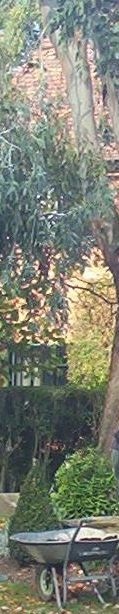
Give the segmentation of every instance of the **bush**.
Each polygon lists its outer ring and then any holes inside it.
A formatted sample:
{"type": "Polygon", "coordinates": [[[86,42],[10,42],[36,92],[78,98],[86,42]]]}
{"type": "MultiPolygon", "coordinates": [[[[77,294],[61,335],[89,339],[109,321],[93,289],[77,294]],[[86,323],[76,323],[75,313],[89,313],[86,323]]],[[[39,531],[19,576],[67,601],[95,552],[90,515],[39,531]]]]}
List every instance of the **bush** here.
{"type": "MultiPolygon", "coordinates": [[[[38,465],[29,472],[29,473],[23,485],[16,509],[10,521],[9,528],[9,536],[14,533],[25,531],[45,530],[51,528],[55,528],[58,523],[55,512],[53,510],[52,504],[49,493],[50,486],[44,475],[43,469],[38,465]]],[[[22,549],[22,548],[9,541],[10,553],[13,558],[17,558],[21,562],[28,562],[29,558],[26,554],[22,549]]]]}
{"type": "Polygon", "coordinates": [[[57,471],[55,478],[54,490],[52,494],[52,501],[55,509],[58,509],[61,518],[74,518],[89,515],[111,514],[119,512],[119,502],[117,501],[116,488],[116,482],[108,459],[99,455],[98,451],[91,448],[86,451],[75,453],[65,460],[65,461],[57,471]]]}

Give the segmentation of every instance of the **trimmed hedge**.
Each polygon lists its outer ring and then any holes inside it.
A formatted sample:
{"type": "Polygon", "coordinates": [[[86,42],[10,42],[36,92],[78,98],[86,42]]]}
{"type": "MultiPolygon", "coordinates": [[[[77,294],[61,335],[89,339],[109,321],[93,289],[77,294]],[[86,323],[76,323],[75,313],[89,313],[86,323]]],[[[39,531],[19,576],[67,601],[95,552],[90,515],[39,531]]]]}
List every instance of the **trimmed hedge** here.
{"type": "MultiPolygon", "coordinates": [[[[19,532],[26,531],[38,531],[56,527],[58,523],[55,512],[53,510],[52,504],[49,492],[50,486],[45,476],[43,468],[38,465],[36,467],[32,468],[27,477],[21,490],[21,492],[15,512],[12,516],[9,525],[9,535],[19,532]]],[[[13,558],[17,558],[21,562],[29,562],[29,557],[22,548],[17,545],[9,540],[10,553],[13,558]]]]}
{"type": "Polygon", "coordinates": [[[89,515],[95,515],[106,514],[110,515],[119,512],[119,501],[117,497],[117,486],[115,478],[112,472],[111,464],[108,459],[103,456],[100,456],[96,449],[90,448],[87,451],[77,452],[72,455],[61,465],[56,473],[54,485],[54,491],[52,494],[52,502],[54,506],[60,513],[60,518],[74,518],[89,515]]]}

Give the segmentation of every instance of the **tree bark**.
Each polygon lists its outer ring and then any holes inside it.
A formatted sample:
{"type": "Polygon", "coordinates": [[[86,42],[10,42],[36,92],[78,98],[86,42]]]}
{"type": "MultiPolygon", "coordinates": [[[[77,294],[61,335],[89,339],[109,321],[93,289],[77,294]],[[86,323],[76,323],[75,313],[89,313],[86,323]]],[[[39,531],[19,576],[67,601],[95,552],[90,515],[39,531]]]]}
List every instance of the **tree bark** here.
{"type": "Polygon", "coordinates": [[[5,486],[6,470],[6,463],[4,460],[3,463],[0,476],[0,493],[3,493],[5,490],[5,486]]]}
{"type": "Polygon", "coordinates": [[[36,466],[35,465],[37,461],[37,455],[39,440],[39,433],[37,429],[37,432],[35,428],[34,431],[34,447],[32,457],[32,466],[36,466]]]}
{"type": "MultiPolygon", "coordinates": [[[[51,40],[57,55],[62,65],[63,71],[65,77],[69,103],[71,108],[76,142],[77,146],[81,145],[83,140],[88,145],[94,149],[97,149],[98,142],[96,126],[94,115],[93,94],[92,89],[92,85],[89,66],[87,58],[87,43],[84,39],[80,40],[80,53],[79,60],[77,59],[78,49],[78,39],[80,34],[76,34],[70,43],[61,45],[60,42],[60,32],[58,29],[50,35],[51,40]]],[[[57,10],[57,0],[44,0],[42,3],[42,13],[45,26],[51,22],[51,16],[53,17],[57,10]]]]}
{"type": "Polygon", "coordinates": [[[119,145],[119,103],[117,93],[112,79],[108,73],[106,77],[107,93],[107,100],[110,114],[112,122],[115,140],[118,145],[119,145]]]}
{"type": "Polygon", "coordinates": [[[113,435],[114,432],[119,429],[119,248],[118,244],[119,230],[119,218],[115,214],[115,219],[113,223],[109,225],[102,220],[95,220],[93,223],[93,231],[98,245],[103,255],[105,264],[110,270],[113,276],[114,283],[116,294],[115,309],[117,305],[117,308],[114,337],[110,365],[108,384],[103,416],[101,420],[101,425],[99,441],[99,449],[109,455],[111,450],[113,435]]]}
{"type": "Polygon", "coordinates": [[[80,48],[79,67],[78,65],[78,59],[76,60],[78,49],[77,41],[74,39],[68,46],[65,51],[65,55],[61,58],[63,70],[64,71],[68,95],[70,105],[72,112],[73,121],[76,141],[78,146],[83,142],[90,147],[97,150],[98,143],[96,127],[94,116],[94,109],[93,100],[92,85],[89,67],[87,57],[87,44],[85,40],[80,41],[80,48]],[[81,69],[80,67],[81,62],[81,69]]]}
{"type": "Polygon", "coordinates": [[[112,351],[111,363],[110,365],[109,380],[106,398],[104,413],[101,428],[99,444],[99,449],[100,449],[109,455],[111,449],[113,436],[114,432],[119,429],[119,308],[118,308],[116,320],[114,340],[112,351]]]}

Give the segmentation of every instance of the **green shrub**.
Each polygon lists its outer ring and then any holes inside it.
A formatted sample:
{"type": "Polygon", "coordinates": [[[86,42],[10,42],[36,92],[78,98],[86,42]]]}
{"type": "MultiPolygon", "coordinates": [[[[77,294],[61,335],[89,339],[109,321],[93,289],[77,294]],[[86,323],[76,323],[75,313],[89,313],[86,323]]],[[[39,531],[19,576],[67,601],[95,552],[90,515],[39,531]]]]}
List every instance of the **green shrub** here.
{"type": "MultiPolygon", "coordinates": [[[[44,470],[38,465],[29,472],[29,473],[23,485],[16,509],[10,521],[9,528],[9,535],[19,532],[26,531],[45,530],[50,528],[54,528],[58,523],[55,512],[53,510],[52,504],[49,493],[50,486],[44,475],[44,470]]],[[[9,541],[10,553],[13,558],[17,558],[21,562],[28,562],[29,558],[26,554],[22,549],[22,548],[9,541]]]]}
{"type": "Polygon", "coordinates": [[[57,509],[61,518],[74,518],[89,515],[111,514],[119,512],[119,503],[117,499],[116,488],[116,484],[109,460],[104,457],[100,456],[97,450],[91,448],[86,451],[75,453],[65,460],[58,470],[55,477],[54,490],[52,494],[52,500],[55,510],[57,509]]]}

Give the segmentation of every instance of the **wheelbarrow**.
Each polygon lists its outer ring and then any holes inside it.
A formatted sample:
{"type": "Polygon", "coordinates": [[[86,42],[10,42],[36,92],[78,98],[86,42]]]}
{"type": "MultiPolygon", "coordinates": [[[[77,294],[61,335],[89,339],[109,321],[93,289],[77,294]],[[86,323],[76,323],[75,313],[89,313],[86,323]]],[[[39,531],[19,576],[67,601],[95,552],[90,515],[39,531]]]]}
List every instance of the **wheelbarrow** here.
{"type": "Polygon", "coordinates": [[[97,537],[86,539],[81,539],[80,534],[81,528],[87,526],[91,527],[92,518],[83,518],[78,521],[74,521],[77,526],[70,526],[71,521],[65,523],[66,527],[51,531],[37,532],[25,532],[16,534],[11,536],[11,540],[20,544],[30,555],[37,562],[36,573],[36,579],[37,587],[40,597],[45,601],[50,601],[55,591],[57,605],[60,610],[64,607],[67,601],[67,590],[69,585],[80,583],[87,583],[92,586],[94,592],[103,606],[105,602],[98,585],[100,581],[107,581],[110,585],[114,599],[117,593],[116,584],[113,567],[113,564],[116,559],[119,541],[117,536],[109,536],[102,539],[97,537]],[[105,573],[89,573],[86,563],[106,561],[106,569],[105,573]],[[77,565],[78,564],[82,573],[80,576],[70,572],[69,575],[69,568],[72,563],[77,565]],[[61,591],[59,587],[58,578],[58,574],[62,575],[63,595],[63,603],[61,599],[61,591]]]}

